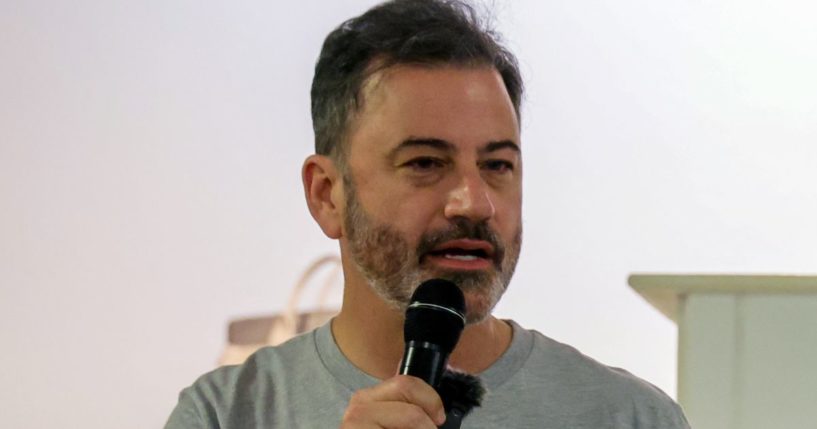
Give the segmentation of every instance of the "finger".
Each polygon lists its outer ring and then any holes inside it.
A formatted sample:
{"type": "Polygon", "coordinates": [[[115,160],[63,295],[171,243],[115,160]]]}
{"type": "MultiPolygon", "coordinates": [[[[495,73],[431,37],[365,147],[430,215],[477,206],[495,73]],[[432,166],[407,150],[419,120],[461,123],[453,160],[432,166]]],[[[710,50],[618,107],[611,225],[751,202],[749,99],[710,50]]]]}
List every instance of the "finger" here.
{"type": "Polygon", "coordinates": [[[350,403],[343,418],[341,429],[362,428],[413,429],[434,429],[438,426],[424,410],[417,405],[401,401],[376,401],[372,402],[364,402],[350,403]]]}
{"type": "Polygon", "coordinates": [[[355,396],[359,395],[361,400],[368,401],[399,401],[409,403],[416,405],[426,412],[430,418],[439,424],[443,423],[445,419],[445,413],[442,401],[438,393],[428,384],[422,380],[413,376],[401,375],[397,375],[371,388],[358,391],[355,396]]]}

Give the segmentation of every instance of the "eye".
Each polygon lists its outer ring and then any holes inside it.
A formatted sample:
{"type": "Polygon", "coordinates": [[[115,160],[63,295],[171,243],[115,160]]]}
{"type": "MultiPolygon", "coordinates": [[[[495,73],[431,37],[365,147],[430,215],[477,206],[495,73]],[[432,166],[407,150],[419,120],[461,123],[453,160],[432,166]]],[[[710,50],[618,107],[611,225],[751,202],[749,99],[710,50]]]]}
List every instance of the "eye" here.
{"type": "Polygon", "coordinates": [[[443,167],[446,163],[442,160],[437,158],[429,157],[419,157],[410,160],[403,164],[403,166],[407,167],[417,172],[423,172],[432,171],[439,168],[443,167]]]}
{"type": "Polygon", "coordinates": [[[512,162],[505,160],[498,159],[494,160],[490,160],[483,162],[482,167],[490,171],[502,174],[513,172],[515,166],[512,162]]]}

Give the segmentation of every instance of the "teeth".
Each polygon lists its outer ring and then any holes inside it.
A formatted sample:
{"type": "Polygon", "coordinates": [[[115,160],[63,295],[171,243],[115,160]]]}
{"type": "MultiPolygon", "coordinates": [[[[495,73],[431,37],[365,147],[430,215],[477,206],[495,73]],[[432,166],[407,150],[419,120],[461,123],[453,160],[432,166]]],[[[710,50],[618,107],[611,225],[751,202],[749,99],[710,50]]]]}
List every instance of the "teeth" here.
{"type": "Polygon", "coordinates": [[[459,260],[464,261],[472,261],[478,259],[476,256],[470,255],[463,255],[445,254],[445,257],[451,259],[459,260]]]}

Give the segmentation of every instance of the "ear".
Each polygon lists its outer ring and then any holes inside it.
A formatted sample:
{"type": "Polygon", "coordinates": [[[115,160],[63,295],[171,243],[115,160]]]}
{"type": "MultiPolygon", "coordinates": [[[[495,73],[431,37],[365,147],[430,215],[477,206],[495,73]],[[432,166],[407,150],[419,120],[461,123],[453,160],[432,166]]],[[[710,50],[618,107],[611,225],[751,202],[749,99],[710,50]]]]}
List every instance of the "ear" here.
{"type": "Polygon", "coordinates": [[[329,238],[336,239],[340,238],[343,215],[343,186],[340,174],[334,163],[329,157],[315,154],[308,157],[304,162],[302,170],[302,178],[307,205],[311,214],[323,231],[329,238]]]}

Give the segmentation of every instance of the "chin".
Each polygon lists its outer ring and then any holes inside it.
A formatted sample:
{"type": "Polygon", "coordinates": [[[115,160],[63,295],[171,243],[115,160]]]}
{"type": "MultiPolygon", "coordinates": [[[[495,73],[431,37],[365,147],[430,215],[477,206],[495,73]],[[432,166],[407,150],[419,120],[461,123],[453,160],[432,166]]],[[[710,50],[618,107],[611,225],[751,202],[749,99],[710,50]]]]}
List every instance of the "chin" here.
{"type": "Polygon", "coordinates": [[[425,272],[423,278],[431,278],[438,277],[452,281],[459,286],[464,295],[466,307],[466,320],[468,324],[475,324],[484,321],[490,316],[496,304],[504,293],[506,287],[502,285],[495,272],[479,271],[475,272],[448,270],[440,270],[431,272],[425,272]]]}
{"type": "Polygon", "coordinates": [[[466,303],[466,320],[468,325],[481,323],[482,322],[491,316],[493,309],[496,304],[496,301],[487,296],[481,294],[476,296],[472,293],[466,293],[465,297],[466,303]]]}

